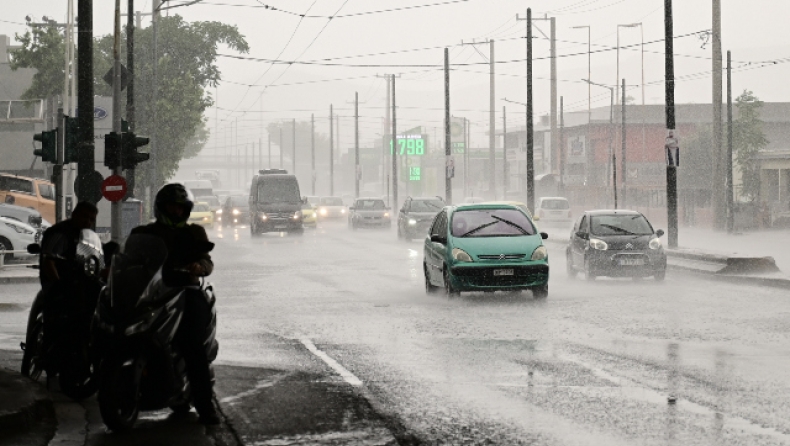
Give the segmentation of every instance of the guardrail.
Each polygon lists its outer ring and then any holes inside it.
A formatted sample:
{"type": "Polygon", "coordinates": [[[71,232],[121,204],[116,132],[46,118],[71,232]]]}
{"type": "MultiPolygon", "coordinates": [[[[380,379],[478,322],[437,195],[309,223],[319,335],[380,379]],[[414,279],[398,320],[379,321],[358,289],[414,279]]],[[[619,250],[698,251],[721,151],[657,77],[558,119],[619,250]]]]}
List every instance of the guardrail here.
{"type": "Polygon", "coordinates": [[[10,267],[36,267],[39,265],[36,263],[23,263],[5,264],[5,255],[10,253],[11,254],[26,254],[29,252],[26,250],[6,250],[0,247],[0,271],[10,267]]]}

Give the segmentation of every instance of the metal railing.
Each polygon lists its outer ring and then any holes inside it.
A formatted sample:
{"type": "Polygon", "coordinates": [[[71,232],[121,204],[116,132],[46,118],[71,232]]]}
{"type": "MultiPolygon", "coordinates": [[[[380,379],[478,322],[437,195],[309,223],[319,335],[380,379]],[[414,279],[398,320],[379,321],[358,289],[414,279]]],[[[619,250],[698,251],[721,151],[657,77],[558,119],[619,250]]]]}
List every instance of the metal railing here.
{"type": "Polygon", "coordinates": [[[26,250],[6,250],[0,246],[0,272],[6,268],[15,267],[27,267],[34,268],[38,266],[38,263],[21,263],[5,264],[5,254],[26,254],[29,252],[26,250]]]}

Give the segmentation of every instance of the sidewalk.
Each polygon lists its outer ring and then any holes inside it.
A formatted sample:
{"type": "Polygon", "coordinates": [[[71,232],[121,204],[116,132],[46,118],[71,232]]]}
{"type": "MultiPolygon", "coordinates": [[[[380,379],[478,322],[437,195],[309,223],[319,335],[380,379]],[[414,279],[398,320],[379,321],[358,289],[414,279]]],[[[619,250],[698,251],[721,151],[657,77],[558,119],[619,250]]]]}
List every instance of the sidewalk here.
{"type": "Polygon", "coordinates": [[[29,283],[38,281],[38,270],[21,266],[14,266],[13,263],[11,265],[0,269],[0,284],[19,283],[29,283]]]}
{"type": "Polygon", "coordinates": [[[42,419],[52,418],[54,413],[52,401],[42,386],[16,372],[0,366],[0,444],[33,429],[40,430],[42,419]]]}
{"type": "Polygon", "coordinates": [[[680,248],[696,249],[714,254],[747,256],[756,257],[773,257],[777,266],[783,274],[790,274],[790,229],[776,229],[730,234],[723,231],[717,231],[709,229],[686,227],[680,227],[678,233],[678,244],[680,248]]]}

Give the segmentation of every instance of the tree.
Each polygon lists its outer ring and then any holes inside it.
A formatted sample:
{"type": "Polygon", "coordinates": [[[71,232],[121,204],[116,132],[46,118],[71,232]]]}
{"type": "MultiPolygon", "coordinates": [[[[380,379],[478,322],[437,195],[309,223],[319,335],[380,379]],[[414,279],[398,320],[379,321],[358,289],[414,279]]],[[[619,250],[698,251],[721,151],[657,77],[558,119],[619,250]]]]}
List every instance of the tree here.
{"type": "Polygon", "coordinates": [[[741,195],[750,201],[757,199],[760,191],[760,165],[755,156],[768,145],[768,141],[763,130],[763,124],[759,117],[760,111],[763,104],[751,91],[745,90],[736,100],[736,105],[738,112],[738,116],[733,123],[733,148],[735,163],[740,171],[742,184],[741,195]]]}
{"type": "Polygon", "coordinates": [[[62,93],[64,86],[64,56],[65,48],[64,39],[56,26],[49,25],[32,27],[22,35],[15,34],[15,38],[21,43],[21,48],[13,51],[10,66],[13,71],[22,68],[33,68],[37,70],[30,88],[24,92],[21,98],[26,100],[35,99],[45,99],[62,93]]]}

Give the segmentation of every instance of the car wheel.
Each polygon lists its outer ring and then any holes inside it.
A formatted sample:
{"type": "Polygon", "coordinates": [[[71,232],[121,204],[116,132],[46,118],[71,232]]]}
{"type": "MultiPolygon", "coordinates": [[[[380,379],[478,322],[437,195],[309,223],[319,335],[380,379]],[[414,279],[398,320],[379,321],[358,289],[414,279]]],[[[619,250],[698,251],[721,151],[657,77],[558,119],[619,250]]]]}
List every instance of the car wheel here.
{"type": "Polygon", "coordinates": [[[548,283],[546,283],[546,284],[532,288],[533,297],[536,299],[546,299],[548,296],[548,283]]]}
{"type": "Polygon", "coordinates": [[[573,279],[575,279],[577,274],[572,262],[572,256],[569,252],[567,253],[566,254],[566,270],[568,278],[573,279]]]}
{"type": "MultiPolygon", "coordinates": [[[[0,250],[10,251],[13,250],[13,246],[9,240],[3,237],[0,237],[0,250]]],[[[13,258],[13,254],[9,253],[8,253],[4,255],[4,262],[7,262],[13,258]]]]}
{"type": "Polygon", "coordinates": [[[448,297],[460,296],[460,292],[454,288],[450,279],[450,273],[445,268],[443,275],[445,292],[448,297]]]}
{"type": "Polygon", "coordinates": [[[654,275],[654,278],[655,280],[660,282],[665,280],[666,274],[666,270],[662,270],[662,271],[654,275]]]}
{"type": "Polygon", "coordinates": [[[438,290],[438,286],[433,285],[430,281],[427,265],[424,262],[423,266],[424,266],[425,288],[426,294],[435,294],[438,290]]]}

